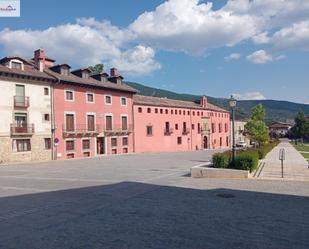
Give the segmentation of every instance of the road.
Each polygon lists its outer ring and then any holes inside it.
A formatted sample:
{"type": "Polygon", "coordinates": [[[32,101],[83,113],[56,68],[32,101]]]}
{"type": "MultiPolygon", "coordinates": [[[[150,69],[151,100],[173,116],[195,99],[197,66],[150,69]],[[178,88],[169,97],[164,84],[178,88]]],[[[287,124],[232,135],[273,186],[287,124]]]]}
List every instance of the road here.
{"type": "Polygon", "coordinates": [[[199,151],[195,152],[128,155],[88,159],[5,166],[0,166],[0,248],[7,249],[66,248],[83,249],[92,248],[123,249],[127,248],[142,249],[232,248],[309,248],[309,183],[301,181],[279,181],[254,179],[242,180],[212,179],[195,179],[188,177],[189,167],[209,160],[213,152],[199,151]]]}

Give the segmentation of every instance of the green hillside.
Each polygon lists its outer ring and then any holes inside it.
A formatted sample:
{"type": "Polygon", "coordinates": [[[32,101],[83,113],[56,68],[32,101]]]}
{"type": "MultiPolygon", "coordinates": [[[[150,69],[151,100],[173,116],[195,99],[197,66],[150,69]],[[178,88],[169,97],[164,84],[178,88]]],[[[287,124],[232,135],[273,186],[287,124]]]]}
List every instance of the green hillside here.
{"type": "MultiPolygon", "coordinates": [[[[299,111],[303,110],[308,117],[309,115],[309,105],[290,102],[288,101],[266,100],[245,100],[237,102],[237,110],[236,117],[239,119],[250,118],[250,109],[257,104],[262,103],[266,110],[266,122],[278,121],[282,121],[284,122],[288,120],[294,119],[295,114],[299,111]]],[[[163,97],[180,100],[194,101],[198,101],[200,97],[199,95],[185,94],[176,93],[171,91],[149,87],[138,83],[132,82],[125,82],[129,85],[140,91],[139,94],[148,96],[163,97]]],[[[222,98],[215,98],[207,95],[209,102],[213,104],[228,110],[228,99],[222,98]]]]}

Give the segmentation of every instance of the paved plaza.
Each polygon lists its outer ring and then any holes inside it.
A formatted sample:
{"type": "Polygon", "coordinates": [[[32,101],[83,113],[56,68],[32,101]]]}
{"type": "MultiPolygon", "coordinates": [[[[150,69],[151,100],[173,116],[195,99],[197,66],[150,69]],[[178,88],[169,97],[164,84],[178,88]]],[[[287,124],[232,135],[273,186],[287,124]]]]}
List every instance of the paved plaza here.
{"type": "Polygon", "coordinates": [[[198,151],[196,152],[149,154],[132,155],[18,165],[0,166],[0,248],[7,249],[65,248],[84,249],[123,249],[127,248],[140,249],[164,249],[247,248],[288,248],[309,248],[309,181],[286,181],[255,179],[230,180],[226,179],[194,179],[188,176],[190,167],[208,161],[211,157],[212,151],[198,151]]]}

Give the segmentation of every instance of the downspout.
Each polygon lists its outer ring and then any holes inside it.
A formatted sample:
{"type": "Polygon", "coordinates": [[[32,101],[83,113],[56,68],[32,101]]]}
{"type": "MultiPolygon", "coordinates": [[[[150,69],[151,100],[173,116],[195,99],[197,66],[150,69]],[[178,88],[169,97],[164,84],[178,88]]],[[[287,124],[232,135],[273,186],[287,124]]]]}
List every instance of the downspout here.
{"type": "Polygon", "coordinates": [[[192,132],[192,108],[190,108],[190,129],[191,133],[190,131],[190,136],[191,144],[190,142],[191,150],[192,152],[192,145],[193,147],[192,140],[193,137],[192,132]]]}
{"type": "Polygon", "coordinates": [[[133,94],[132,97],[132,129],[133,137],[132,135],[133,149],[134,154],[135,152],[135,124],[134,115],[135,117],[134,112],[134,107],[133,94]]]}

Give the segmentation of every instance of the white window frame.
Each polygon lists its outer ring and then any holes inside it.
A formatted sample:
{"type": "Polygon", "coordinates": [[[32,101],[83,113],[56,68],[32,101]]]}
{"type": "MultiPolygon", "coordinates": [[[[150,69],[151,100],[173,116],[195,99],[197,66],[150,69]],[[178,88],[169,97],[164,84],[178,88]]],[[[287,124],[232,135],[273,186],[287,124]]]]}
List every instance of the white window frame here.
{"type": "Polygon", "coordinates": [[[128,104],[128,98],[124,96],[121,96],[120,99],[120,105],[123,106],[127,106],[128,104]],[[126,103],[125,105],[123,104],[122,103],[122,99],[125,99],[126,103]]]}
{"type": "Polygon", "coordinates": [[[23,72],[24,68],[24,64],[21,60],[15,59],[13,59],[9,61],[9,68],[13,69],[12,68],[12,62],[19,63],[21,64],[21,69],[23,72]]]}
{"type": "Polygon", "coordinates": [[[118,137],[116,136],[111,136],[110,141],[110,145],[112,149],[113,147],[113,149],[118,147],[118,141],[118,137]],[[112,139],[115,138],[116,139],[116,143],[117,145],[115,146],[112,145],[112,139]]]}
{"type": "Polygon", "coordinates": [[[64,112],[64,117],[65,131],[67,129],[66,118],[66,114],[70,114],[74,115],[74,131],[76,131],[76,113],[74,112],[64,112]]]}
{"type": "Polygon", "coordinates": [[[85,116],[86,122],[87,132],[88,130],[88,115],[93,115],[94,117],[94,128],[96,131],[96,113],[92,112],[86,112],[86,118],[85,116]]]}
{"type": "Polygon", "coordinates": [[[91,137],[85,137],[81,139],[81,148],[83,152],[91,152],[92,141],[91,137]],[[89,140],[90,142],[90,148],[88,149],[84,149],[83,146],[83,140],[89,140]]]}
{"type": "Polygon", "coordinates": [[[127,130],[124,131],[128,131],[129,129],[129,121],[128,114],[122,114],[120,115],[120,119],[121,131],[122,129],[122,117],[126,117],[127,119],[127,130]]]}
{"type": "Polygon", "coordinates": [[[75,100],[75,93],[74,89],[70,89],[68,88],[64,90],[65,94],[64,95],[64,100],[68,102],[74,102],[75,100]],[[66,96],[67,91],[71,91],[73,94],[73,99],[71,100],[67,99],[66,96]]]}
{"type": "Polygon", "coordinates": [[[112,116],[112,131],[114,128],[114,117],[112,113],[105,113],[104,118],[104,130],[106,130],[106,116],[112,116]]]}
{"type": "Polygon", "coordinates": [[[86,91],[85,95],[86,99],[86,103],[93,104],[95,104],[95,93],[90,91],[86,91]],[[92,94],[93,98],[93,102],[88,101],[88,94],[92,94]]]}
{"type": "Polygon", "coordinates": [[[112,99],[112,95],[111,94],[107,94],[105,95],[104,96],[104,101],[105,105],[112,105],[113,100],[112,99]],[[107,103],[106,101],[106,97],[110,97],[111,101],[111,103],[107,103]]]}
{"type": "Polygon", "coordinates": [[[64,139],[64,145],[65,153],[68,154],[73,154],[71,153],[75,154],[76,152],[76,138],[68,138],[64,139]],[[68,141],[74,141],[74,150],[67,150],[66,146],[66,142],[68,141]]]}
{"type": "Polygon", "coordinates": [[[43,116],[43,118],[42,118],[44,123],[50,123],[51,121],[51,114],[49,113],[43,113],[42,117],[43,116]],[[49,114],[47,115],[49,115],[49,120],[47,120],[45,119],[45,115],[49,114]]]}
{"type": "Polygon", "coordinates": [[[121,141],[122,148],[128,148],[129,146],[129,136],[122,136],[121,141]],[[123,138],[127,138],[128,142],[128,144],[127,145],[123,145],[123,138]]]}

